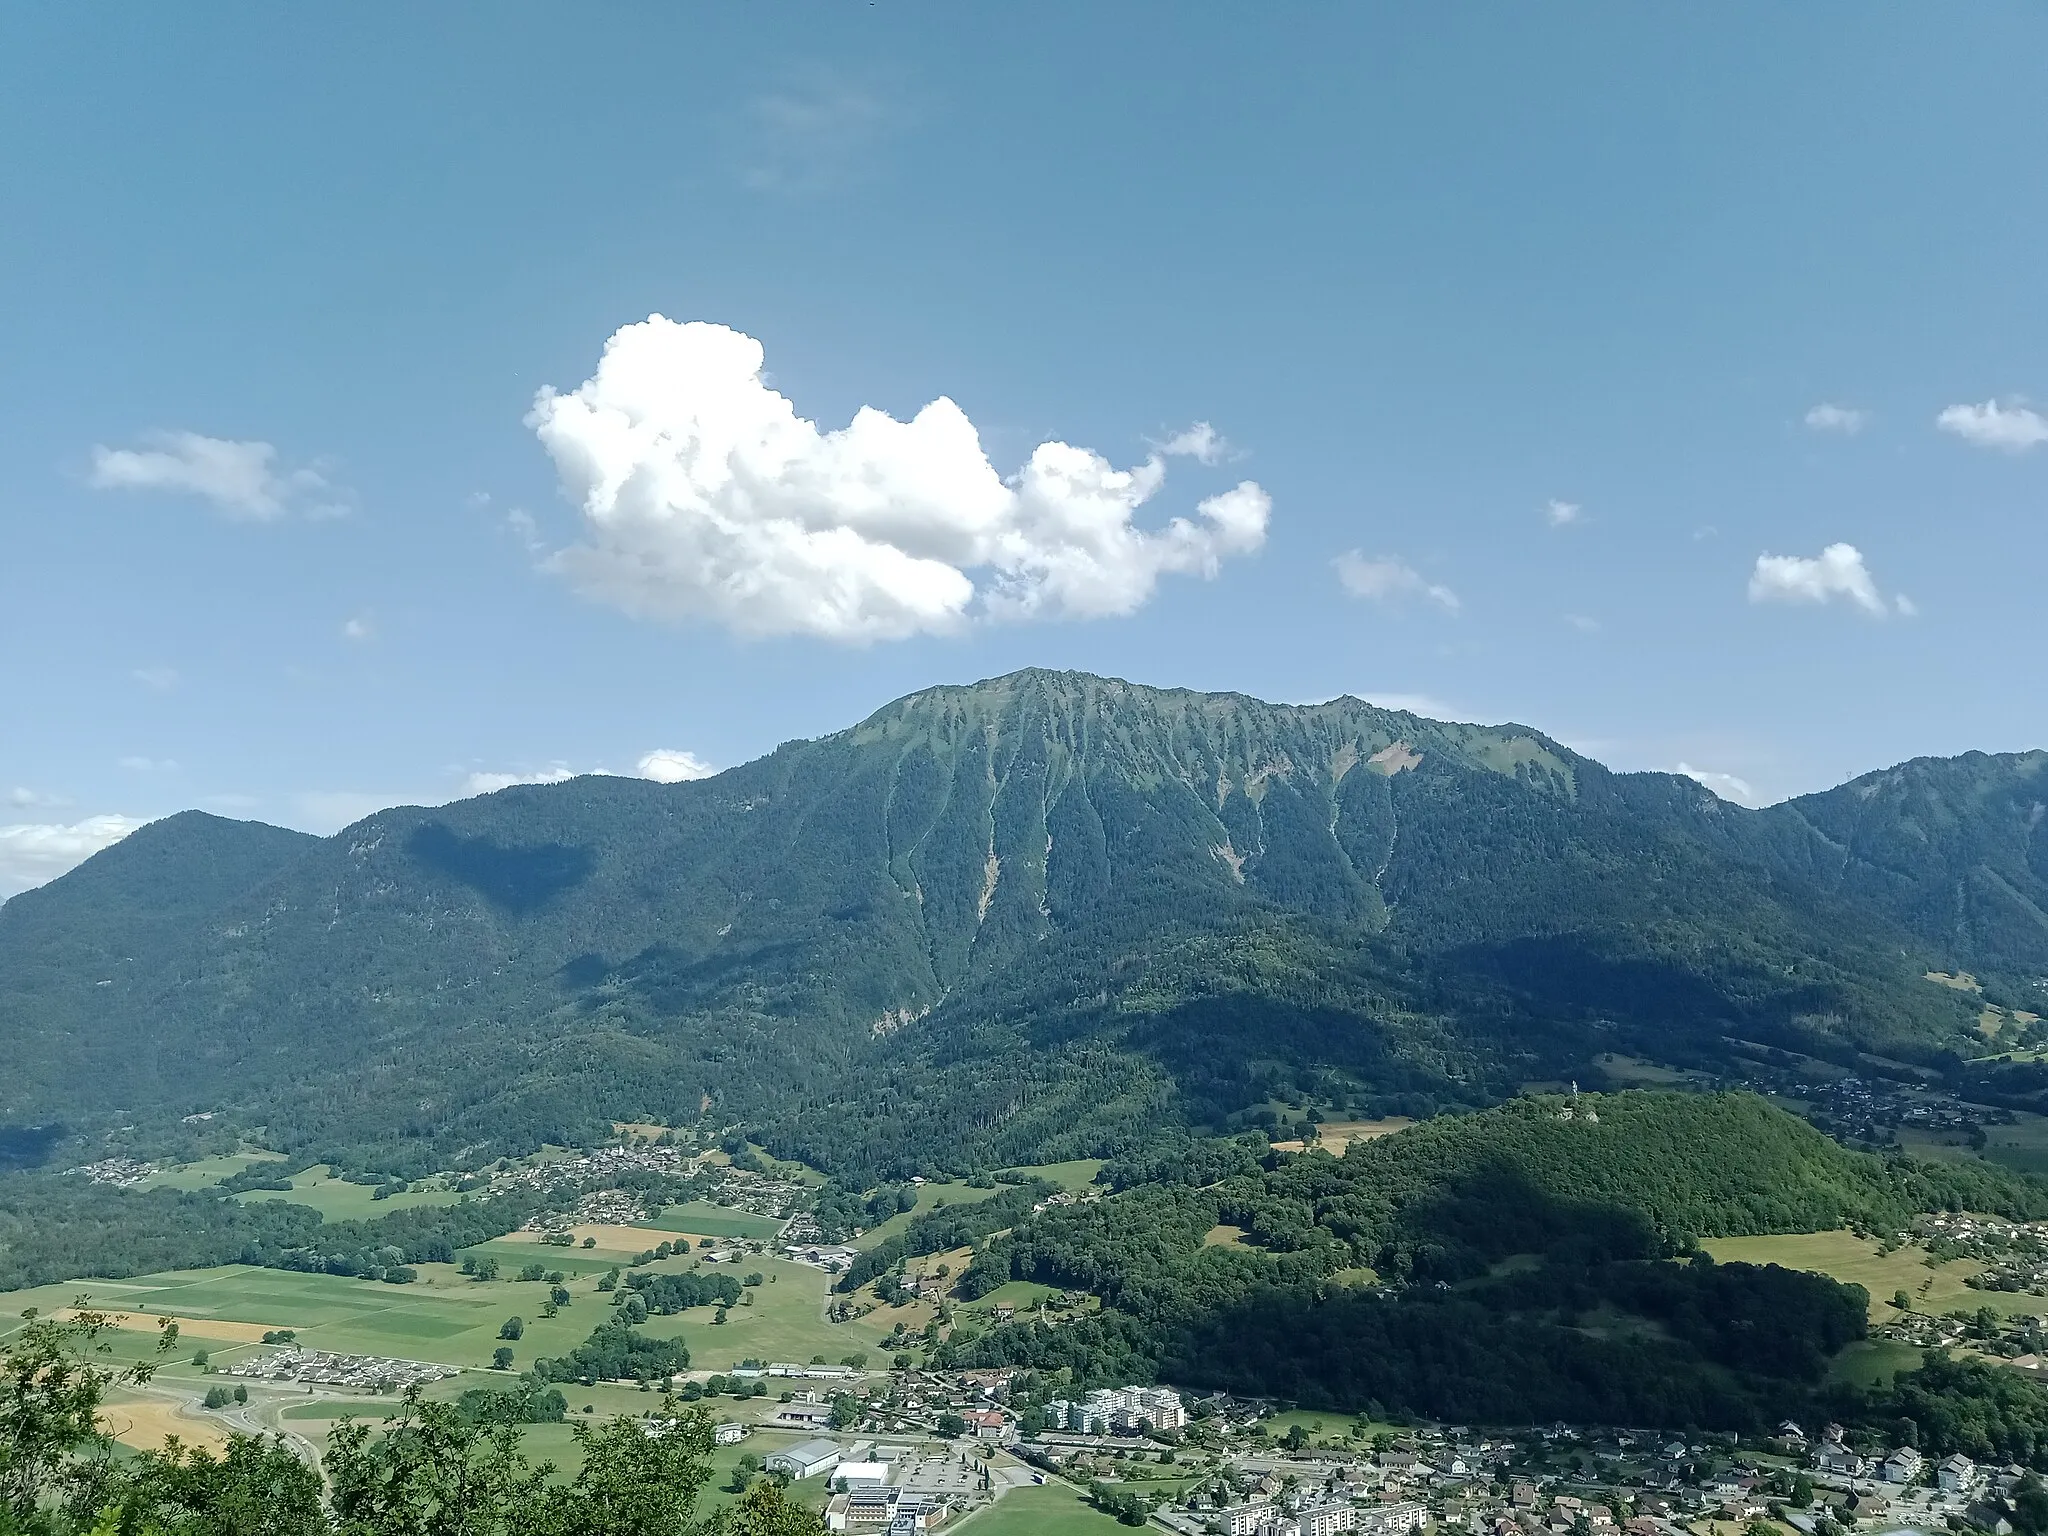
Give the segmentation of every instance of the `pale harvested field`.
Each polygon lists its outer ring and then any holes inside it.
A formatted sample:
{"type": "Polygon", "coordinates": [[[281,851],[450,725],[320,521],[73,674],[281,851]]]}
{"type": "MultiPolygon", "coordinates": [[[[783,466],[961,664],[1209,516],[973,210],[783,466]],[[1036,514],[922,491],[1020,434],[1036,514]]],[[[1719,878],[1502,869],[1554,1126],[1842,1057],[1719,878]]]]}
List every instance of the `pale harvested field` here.
{"type": "Polygon", "coordinates": [[[202,1447],[218,1452],[226,1449],[228,1434],[218,1423],[202,1417],[184,1417],[177,1403],[155,1398],[135,1397],[120,1401],[110,1401],[101,1408],[98,1422],[115,1440],[139,1450],[158,1450],[173,1435],[185,1446],[202,1447]]]}
{"type": "MultiPolygon", "coordinates": [[[[1396,1133],[1416,1123],[1412,1118],[1399,1116],[1373,1121],[1328,1121],[1319,1126],[1315,1146],[1342,1157],[1354,1141],[1368,1141],[1396,1133]]],[[[1277,1150],[1296,1151],[1308,1150],[1309,1144],[1305,1139],[1273,1143],[1277,1150]]]]}
{"type": "MultiPolygon", "coordinates": [[[[290,1325],[267,1323],[251,1323],[164,1313],[139,1312],[126,1314],[110,1314],[124,1319],[120,1325],[124,1331],[154,1334],[157,1328],[156,1318],[170,1316],[179,1324],[181,1345],[190,1340],[236,1343],[260,1343],[264,1333],[279,1330],[290,1325]]],[[[78,1316],[75,1308],[56,1309],[52,1316],[59,1320],[70,1320],[78,1316]]]]}

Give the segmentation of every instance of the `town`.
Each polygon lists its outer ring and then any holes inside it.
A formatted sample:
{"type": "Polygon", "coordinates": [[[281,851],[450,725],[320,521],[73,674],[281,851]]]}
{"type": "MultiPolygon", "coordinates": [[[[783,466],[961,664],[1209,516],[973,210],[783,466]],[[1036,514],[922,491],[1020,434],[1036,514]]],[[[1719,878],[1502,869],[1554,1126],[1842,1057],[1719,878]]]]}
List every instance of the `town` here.
{"type": "MultiPolygon", "coordinates": [[[[824,1513],[830,1530],[923,1531],[979,1511],[1014,1488],[1058,1478],[1083,1489],[1103,1511],[1191,1536],[1406,1536],[1423,1531],[1488,1536],[1684,1536],[1724,1522],[1775,1521],[1807,1536],[1837,1536],[1849,1527],[1939,1530],[1953,1523],[1997,1530],[2000,1510],[2028,1474],[2018,1465],[1980,1466],[1961,1455],[1925,1459],[1914,1445],[1865,1441],[1832,1424],[1808,1430],[1789,1420],[1755,1444],[1729,1433],[1688,1437],[1638,1429],[1557,1425],[1517,1432],[1485,1432],[1454,1426],[1376,1424],[1233,1397],[1138,1385],[1031,1403],[1013,1395],[1023,1373],[983,1370],[949,1373],[901,1372],[830,1392],[796,1391],[763,1427],[804,1429],[811,1437],[766,1456],[763,1469],[799,1482],[821,1477],[831,1491],[824,1513]]],[[[721,1439],[749,1436],[753,1425],[722,1424],[721,1439]]]]}

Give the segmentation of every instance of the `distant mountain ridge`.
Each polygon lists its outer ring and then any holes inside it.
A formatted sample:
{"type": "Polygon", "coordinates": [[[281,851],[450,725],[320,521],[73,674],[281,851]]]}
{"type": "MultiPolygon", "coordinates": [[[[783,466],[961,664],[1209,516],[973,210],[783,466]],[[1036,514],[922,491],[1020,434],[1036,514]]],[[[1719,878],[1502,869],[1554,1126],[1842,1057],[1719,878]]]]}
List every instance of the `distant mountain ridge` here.
{"type": "Polygon", "coordinates": [[[1741,810],[1670,774],[1616,774],[1525,727],[1444,724],[1350,699],[1303,707],[1030,670],[910,695],[843,731],[689,784],[596,777],[514,789],[436,809],[393,808],[325,840],[191,813],[148,826],[56,882],[0,906],[0,1124],[159,1125],[202,1112],[347,1161],[398,1169],[586,1134],[613,1118],[742,1121],[826,1166],[905,1170],[1115,1148],[1162,1121],[1225,1125],[1277,1102],[1360,1109],[1490,1099],[1612,1049],[1709,1059],[1729,1037],[1823,1053],[1878,1047],[1927,1060],[1971,1047],[1974,1003],[1919,979],[1928,967],[1971,967],[2012,988],[2048,972],[2048,753],[1917,762],[1761,813],[1741,810]]]}

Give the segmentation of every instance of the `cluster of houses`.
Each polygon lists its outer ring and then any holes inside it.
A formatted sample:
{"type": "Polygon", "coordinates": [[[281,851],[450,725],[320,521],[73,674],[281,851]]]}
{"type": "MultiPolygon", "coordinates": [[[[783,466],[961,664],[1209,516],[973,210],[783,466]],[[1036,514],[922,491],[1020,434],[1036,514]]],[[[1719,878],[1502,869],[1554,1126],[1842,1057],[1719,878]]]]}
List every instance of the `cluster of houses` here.
{"type": "Polygon", "coordinates": [[[115,1157],[66,1170],[68,1174],[84,1177],[93,1183],[119,1188],[130,1188],[139,1186],[160,1170],[156,1164],[125,1157],[115,1157]]]}
{"type": "Polygon", "coordinates": [[[804,1203],[809,1193],[801,1183],[710,1162],[709,1155],[683,1146],[634,1144],[599,1148],[548,1161],[499,1169],[489,1175],[489,1187],[494,1194],[521,1188],[546,1192],[557,1209],[531,1224],[533,1231],[563,1230],[572,1223],[630,1224],[652,1214],[641,1194],[615,1186],[621,1175],[657,1174],[674,1179],[689,1179],[707,1197],[734,1209],[779,1220],[804,1203]]]}
{"type": "Polygon", "coordinates": [[[1980,1260],[1984,1269],[1969,1282],[1979,1289],[2048,1294],[2048,1224],[2012,1222],[1986,1216],[1943,1212],[1924,1216],[1915,1223],[1914,1232],[1939,1258],[1966,1257],[1980,1260]]]}
{"type": "Polygon", "coordinates": [[[1178,1393],[1170,1388],[1134,1386],[1093,1391],[1078,1401],[1055,1399],[1045,1407],[1049,1428],[1085,1435],[1139,1435],[1154,1431],[1182,1430],[1189,1418],[1178,1393]]]}
{"type": "Polygon", "coordinates": [[[385,1392],[399,1390],[461,1374],[459,1368],[442,1364],[394,1358],[340,1354],[292,1347],[252,1358],[224,1367],[221,1374],[244,1378],[345,1386],[385,1392]]]}
{"type": "MultiPolygon", "coordinates": [[[[1918,1449],[1910,1446],[1899,1446],[1883,1456],[1865,1455],[1847,1445],[1842,1427],[1829,1424],[1811,1453],[1812,1470],[1823,1480],[1837,1480],[1851,1484],[1864,1480],[1902,1487],[1922,1483],[1927,1464],[1918,1449]]],[[[1942,1459],[1933,1470],[1934,1485],[1945,1494],[1968,1494],[1976,1491],[1983,1478],[1972,1460],[1957,1453],[1942,1459]]],[[[1795,1447],[1804,1443],[1804,1435],[1796,1423],[1788,1422],[1779,1426],[1778,1437],[1780,1444],[1795,1447]]]]}

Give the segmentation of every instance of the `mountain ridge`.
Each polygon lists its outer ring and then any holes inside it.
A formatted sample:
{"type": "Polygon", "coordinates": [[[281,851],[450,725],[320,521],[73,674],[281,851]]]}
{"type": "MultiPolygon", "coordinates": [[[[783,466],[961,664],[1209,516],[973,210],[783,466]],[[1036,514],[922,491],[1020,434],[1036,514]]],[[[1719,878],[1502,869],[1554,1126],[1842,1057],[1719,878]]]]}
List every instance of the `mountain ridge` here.
{"type": "MultiPolygon", "coordinates": [[[[1449,724],[1347,698],[1301,706],[1033,670],[909,694],[842,730],[684,785],[592,776],[434,807],[392,807],[323,840],[186,812],[0,908],[0,1040],[19,1069],[0,1091],[0,1123],[163,1124],[199,1112],[349,1161],[396,1167],[586,1132],[612,1118],[715,1116],[755,1125],[785,1148],[880,1169],[1115,1148],[1159,1120],[1221,1125],[1275,1101],[1357,1106],[1485,1102],[1623,1044],[1669,1058],[1711,1054],[1726,1035],[1824,1054],[1879,1046],[1930,1061],[1970,1048],[1973,1008],[1918,974],[1994,958],[2022,983],[2036,956],[2024,921],[1956,926],[1867,810],[1900,799],[1886,788],[1782,815],[1744,810],[1673,774],[1616,774],[1527,727],[1449,724]],[[1867,852],[1833,860],[1809,815],[1867,852]],[[75,959],[119,953],[134,962],[88,977],[75,959]]],[[[2025,757],[1909,774],[1912,823],[1961,822],[1969,862],[1938,877],[1982,884],[1980,864],[2022,892],[2045,853],[2025,797],[2041,779],[2025,757]]]]}

